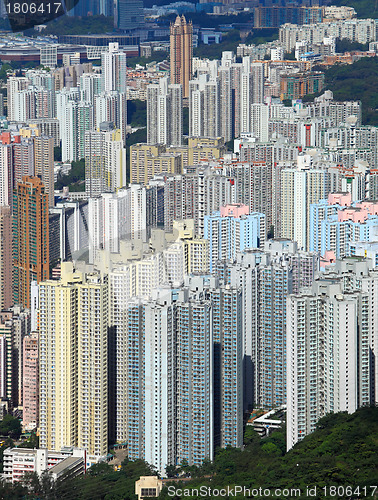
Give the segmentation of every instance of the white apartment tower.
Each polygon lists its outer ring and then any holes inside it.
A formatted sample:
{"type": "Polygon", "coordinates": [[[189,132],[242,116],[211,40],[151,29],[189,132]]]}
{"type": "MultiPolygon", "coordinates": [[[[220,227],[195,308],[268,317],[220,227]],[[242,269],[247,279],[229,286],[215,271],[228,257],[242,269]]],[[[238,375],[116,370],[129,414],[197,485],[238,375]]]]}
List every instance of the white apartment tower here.
{"type": "Polygon", "coordinates": [[[115,43],[109,43],[108,51],[101,52],[102,80],[102,89],[106,92],[111,91],[126,92],[126,54],[119,49],[119,45],[116,41],[115,43]]]}
{"type": "Polygon", "coordinates": [[[31,82],[28,78],[24,77],[9,77],[7,81],[7,91],[8,113],[8,119],[11,121],[16,120],[15,109],[15,102],[14,100],[16,95],[22,91],[27,89],[31,82]]]}
{"type": "Polygon", "coordinates": [[[316,203],[320,200],[326,198],[336,185],[337,173],[327,169],[318,169],[311,166],[311,159],[309,155],[305,155],[297,157],[297,168],[282,169],[281,174],[281,212],[282,216],[281,229],[281,236],[296,241],[301,249],[307,250],[309,246],[310,218],[310,205],[316,203]]]}
{"type": "Polygon", "coordinates": [[[316,280],[311,288],[289,297],[287,303],[287,446],[288,450],[298,441],[314,430],[318,420],[330,412],[346,411],[352,414],[358,407],[377,403],[377,368],[373,361],[376,355],[378,335],[376,324],[377,306],[375,292],[378,286],[378,274],[372,270],[372,261],[361,259],[337,261],[335,269],[316,280]]]}
{"type": "Polygon", "coordinates": [[[179,84],[168,84],[168,77],[160,79],[159,84],[152,84],[147,86],[147,143],[152,145],[159,144],[178,146],[182,145],[182,86],[179,84]]]}
{"type": "Polygon", "coordinates": [[[90,197],[99,195],[105,192],[114,192],[126,185],[126,150],[125,150],[120,129],[114,129],[113,123],[109,122],[102,122],[98,130],[90,130],[85,132],[85,155],[86,163],[85,167],[86,191],[90,197]]]}

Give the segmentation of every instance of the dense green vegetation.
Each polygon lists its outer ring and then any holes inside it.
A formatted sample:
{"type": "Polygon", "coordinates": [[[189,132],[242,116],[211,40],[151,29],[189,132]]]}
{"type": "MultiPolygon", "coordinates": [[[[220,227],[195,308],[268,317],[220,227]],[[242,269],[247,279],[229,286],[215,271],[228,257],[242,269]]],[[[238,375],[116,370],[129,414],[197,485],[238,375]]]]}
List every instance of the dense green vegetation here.
{"type": "MultiPolygon", "coordinates": [[[[362,122],[366,125],[378,125],[378,95],[377,91],[378,71],[378,57],[364,58],[351,65],[334,65],[325,71],[325,85],[324,90],[328,89],[333,92],[335,100],[360,100],[362,103],[362,122]]],[[[304,101],[309,101],[320,94],[305,96],[304,101]]]]}
{"type": "Polygon", "coordinates": [[[65,186],[69,186],[69,190],[72,192],[85,191],[85,158],[78,161],[74,161],[71,163],[72,167],[68,175],[59,175],[56,183],[55,184],[55,190],[61,190],[65,186]]]}
{"type": "Polygon", "coordinates": [[[244,41],[246,45],[253,44],[257,45],[275,40],[278,40],[278,28],[266,28],[260,29],[254,28],[248,35],[244,41]]]}
{"type": "Polygon", "coordinates": [[[142,142],[146,142],[147,138],[147,130],[146,128],[147,122],[146,101],[134,100],[129,100],[127,103],[127,109],[128,123],[133,127],[141,127],[133,133],[128,135],[126,139],[126,167],[127,183],[130,179],[130,146],[137,143],[142,142]]]}
{"type": "Polygon", "coordinates": [[[96,16],[80,17],[82,18],[65,16],[60,17],[48,23],[46,29],[41,33],[44,35],[50,34],[60,36],[58,35],[77,34],[90,34],[112,32],[114,28],[114,22],[113,17],[107,17],[100,15],[94,15],[96,16]]]}
{"type": "Polygon", "coordinates": [[[155,472],[148,464],[141,460],[133,462],[126,459],[123,463],[121,470],[116,471],[109,465],[105,463],[95,465],[89,470],[87,475],[73,480],[52,482],[48,475],[43,475],[39,479],[36,474],[32,473],[25,477],[25,484],[11,485],[0,482],[0,498],[10,500],[25,500],[29,499],[58,500],[98,500],[102,499],[111,500],[119,500],[136,499],[135,493],[135,481],[142,475],[154,475],[155,472]]]}
{"type": "Polygon", "coordinates": [[[7,436],[14,439],[18,439],[22,433],[22,429],[21,424],[19,419],[7,413],[0,422],[0,436],[7,436]]]}
{"type": "MultiPolygon", "coordinates": [[[[289,488],[300,488],[302,492],[301,499],[311,498],[320,499],[351,498],[378,498],[378,492],[373,496],[370,486],[378,484],[378,408],[362,408],[352,415],[341,413],[327,416],[319,421],[316,431],[299,443],[289,452],[285,453],[285,431],[276,431],[268,438],[262,440],[251,428],[247,427],[244,450],[229,448],[217,451],[214,463],[206,461],[201,468],[191,467],[184,463],[177,469],[170,467],[169,474],[173,476],[178,473],[191,476],[191,480],[184,483],[177,480],[168,484],[185,489],[199,488],[203,486],[219,489],[236,485],[248,488],[267,488],[271,490],[289,488]],[[367,495],[334,495],[324,494],[323,487],[351,485],[354,489],[366,487],[367,495]],[[317,494],[310,496],[306,495],[306,487],[317,487],[317,494]]],[[[114,471],[109,464],[99,464],[91,468],[87,475],[75,479],[53,484],[44,476],[40,480],[31,474],[27,479],[29,491],[23,486],[0,485],[0,498],[14,499],[29,498],[72,500],[136,500],[134,485],[141,475],[154,475],[155,471],[141,459],[134,462],[126,459],[119,471],[114,471]]],[[[164,499],[173,498],[180,499],[185,496],[170,496],[166,487],[158,498],[164,499]]],[[[296,496],[285,496],[276,495],[271,498],[293,498],[296,496]]],[[[232,497],[241,500],[244,496],[236,496],[232,497]]],[[[184,498],[198,498],[198,496],[188,496],[184,498]]],[[[254,498],[265,498],[256,494],[254,498]]]]}
{"type": "Polygon", "coordinates": [[[368,43],[364,44],[357,42],[352,42],[348,39],[337,39],[336,42],[336,52],[338,53],[342,53],[359,50],[364,51],[368,50],[369,49],[369,45],[368,43]]]}
{"type": "Polygon", "coordinates": [[[62,161],[62,150],[61,146],[55,146],[54,149],[54,161],[62,161]]]}
{"type": "Polygon", "coordinates": [[[376,19],[378,16],[378,3],[374,0],[332,0],[331,5],[340,6],[344,6],[353,7],[356,11],[358,18],[371,18],[376,19]]]}
{"type": "Polygon", "coordinates": [[[13,69],[11,65],[7,63],[6,63],[2,65],[0,71],[0,80],[6,81],[7,79],[7,71],[11,70],[13,69]]]}
{"type": "Polygon", "coordinates": [[[147,124],[147,117],[146,113],[147,105],[146,101],[134,100],[127,100],[127,111],[128,123],[133,127],[145,127],[147,124]]]}
{"type": "Polygon", "coordinates": [[[169,53],[164,51],[155,51],[151,54],[153,55],[149,58],[143,57],[137,57],[127,58],[127,66],[133,68],[135,68],[137,64],[144,66],[153,62],[160,62],[166,59],[168,59],[169,55],[169,53]]]}
{"type": "Polygon", "coordinates": [[[241,38],[240,31],[236,29],[232,29],[223,35],[221,43],[208,45],[201,44],[196,48],[194,50],[194,55],[198,57],[205,57],[211,59],[220,59],[223,51],[232,51],[236,53],[238,45],[242,43],[251,44],[259,44],[274,40],[278,38],[278,29],[263,29],[265,30],[257,29],[253,30],[246,38],[241,38]]]}
{"type": "MultiPolygon", "coordinates": [[[[261,440],[252,430],[247,429],[245,440],[245,449],[242,451],[230,448],[218,451],[213,464],[206,464],[206,470],[195,471],[190,482],[176,486],[182,488],[198,488],[202,485],[216,489],[237,485],[251,489],[256,488],[280,489],[287,488],[302,488],[302,498],[311,498],[306,495],[306,486],[317,486],[316,499],[333,497],[324,494],[321,488],[332,485],[368,487],[377,483],[378,475],[378,408],[362,408],[352,415],[342,413],[327,416],[319,421],[316,432],[308,436],[285,455],[285,441],[283,432],[273,433],[270,438],[261,440]]],[[[159,498],[171,499],[166,488],[159,498]]],[[[265,498],[258,495],[253,498],[265,498]]],[[[273,498],[285,498],[279,495],[273,498]]],[[[335,495],[339,498],[345,495],[335,495]]],[[[234,496],[240,499],[244,496],[234,496]]]]}
{"type": "Polygon", "coordinates": [[[39,446],[39,437],[34,433],[36,432],[32,432],[27,440],[23,441],[22,442],[19,446],[19,447],[24,448],[38,448],[39,446]]]}

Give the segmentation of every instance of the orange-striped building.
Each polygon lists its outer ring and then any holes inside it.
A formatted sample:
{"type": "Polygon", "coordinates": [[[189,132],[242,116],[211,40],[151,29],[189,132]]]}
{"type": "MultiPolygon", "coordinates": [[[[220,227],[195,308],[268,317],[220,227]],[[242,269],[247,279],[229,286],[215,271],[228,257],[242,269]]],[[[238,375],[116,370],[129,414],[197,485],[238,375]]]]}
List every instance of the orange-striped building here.
{"type": "Polygon", "coordinates": [[[30,308],[30,286],[32,281],[40,282],[49,278],[49,200],[43,183],[38,177],[24,176],[22,182],[18,182],[14,193],[13,210],[13,298],[15,304],[20,304],[26,308],[30,308]]]}

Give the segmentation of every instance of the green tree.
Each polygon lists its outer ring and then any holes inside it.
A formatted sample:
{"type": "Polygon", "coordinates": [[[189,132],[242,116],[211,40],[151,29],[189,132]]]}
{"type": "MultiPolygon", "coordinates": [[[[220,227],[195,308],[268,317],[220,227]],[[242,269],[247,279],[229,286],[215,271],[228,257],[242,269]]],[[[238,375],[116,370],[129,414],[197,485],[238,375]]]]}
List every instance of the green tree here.
{"type": "Polygon", "coordinates": [[[70,191],[85,191],[85,158],[80,160],[71,162],[71,169],[68,175],[59,175],[55,184],[55,189],[60,190],[65,186],[69,187],[70,191]]]}
{"type": "Polygon", "coordinates": [[[19,419],[7,413],[0,422],[0,435],[4,436],[8,436],[12,438],[17,439],[21,436],[22,430],[21,423],[19,419]]]}
{"type": "Polygon", "coordinates": [[[267,443],[265,443],[261,448],[261,450],[265,453],[269,455],[273,455],[277,456],[281,455],[280,450],[278,447],[278,446],[271,442],[267,443]]]}
{"type": "Polygon", "coordinates": [[[62,150],[61,146],[55,146],[54,149],[54,161],[62,161],[62,150]]]}
{"type": "Polygon", "coordinates": [[[364,44],[356,42],[352,42],[348,39],[338,39],[340,38],[336,39],[336,52],[339,53],[343,53],[358,50],[364,51],[368,50],[369,46],[369,44],[368,43],[364,44]]]}
{"type": "Polygon", "coordinates": [[[39,446],[39,439],[35,432],[32,432],[29,438],[25,441],[20,444],[19,447],[24,448],[38,448],[39,446]]]}
{"type": "Polygon", "coordinates": [[[146,101],[136,100],[127,100],[127,111],[128,123],[133,127],[146,127],[147,123],[147,105],[146,101]]]}
{"type": "Polygon", "coordinates": [[[172,465],[168,465],[166,468],[166,473],[168,478],[172,478],[177,476],[177,470],[176,466],[172,465]]]}

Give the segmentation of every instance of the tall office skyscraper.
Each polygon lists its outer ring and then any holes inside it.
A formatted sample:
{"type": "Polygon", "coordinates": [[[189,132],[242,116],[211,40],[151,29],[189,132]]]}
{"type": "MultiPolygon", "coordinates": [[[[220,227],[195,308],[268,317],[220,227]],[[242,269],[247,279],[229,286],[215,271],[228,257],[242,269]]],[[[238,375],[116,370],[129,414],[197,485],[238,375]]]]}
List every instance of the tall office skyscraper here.
{"type": "Polygon", "coordinates": [[[108,286],[99,274],[84,274],[74,272],[72,263],[62,263],[61,279],[41,282],[39,286],[40,340],[40,446],[59,451],[64,446],[75,446],[85,448],[91,456],[104,456],[107,452],[107,410],[108,406],[107,361],[108,297],[108,286]]]}
{"type": "Polygon", "coordinates": [[[189,97],[189,81],[192,75],[193,43],[193,29],[191,21],[187,22],[184,16],[177,16],[176,21],[170,25],[170,62],[171,84],[181,84],[183,87],[183,97],[189,97]]]}
{"type": "Polygon", "coordinates": [[[152,84],[147,87],[147,143],[152,145],[159,144],[178,146],[182,144],[182,129],[183,125],[182,120],[182,85],[174,84],[168,84],[168,78],[161,78],[159,84],[152,84]]]}
{"type": "Polygon", "coordinates": [[[114,19],[115,27],[120,30],[127,31],[135,30],[139,28],[143,25],[144,21],[143,8],[143,0],[115,0],[114,7],[114,19]]]}
{"type": "Polygon", "coordinates": [[[24,307],[30,308],[30,286],[32,281],[39,282],[49,278],[49,242],[48,197],[42,182],[38,177],[31,177],[25,176],[22,182],[17,184],[14,196],[13,211],[13,298],[15,304],[20,304],[24,307]]]}

